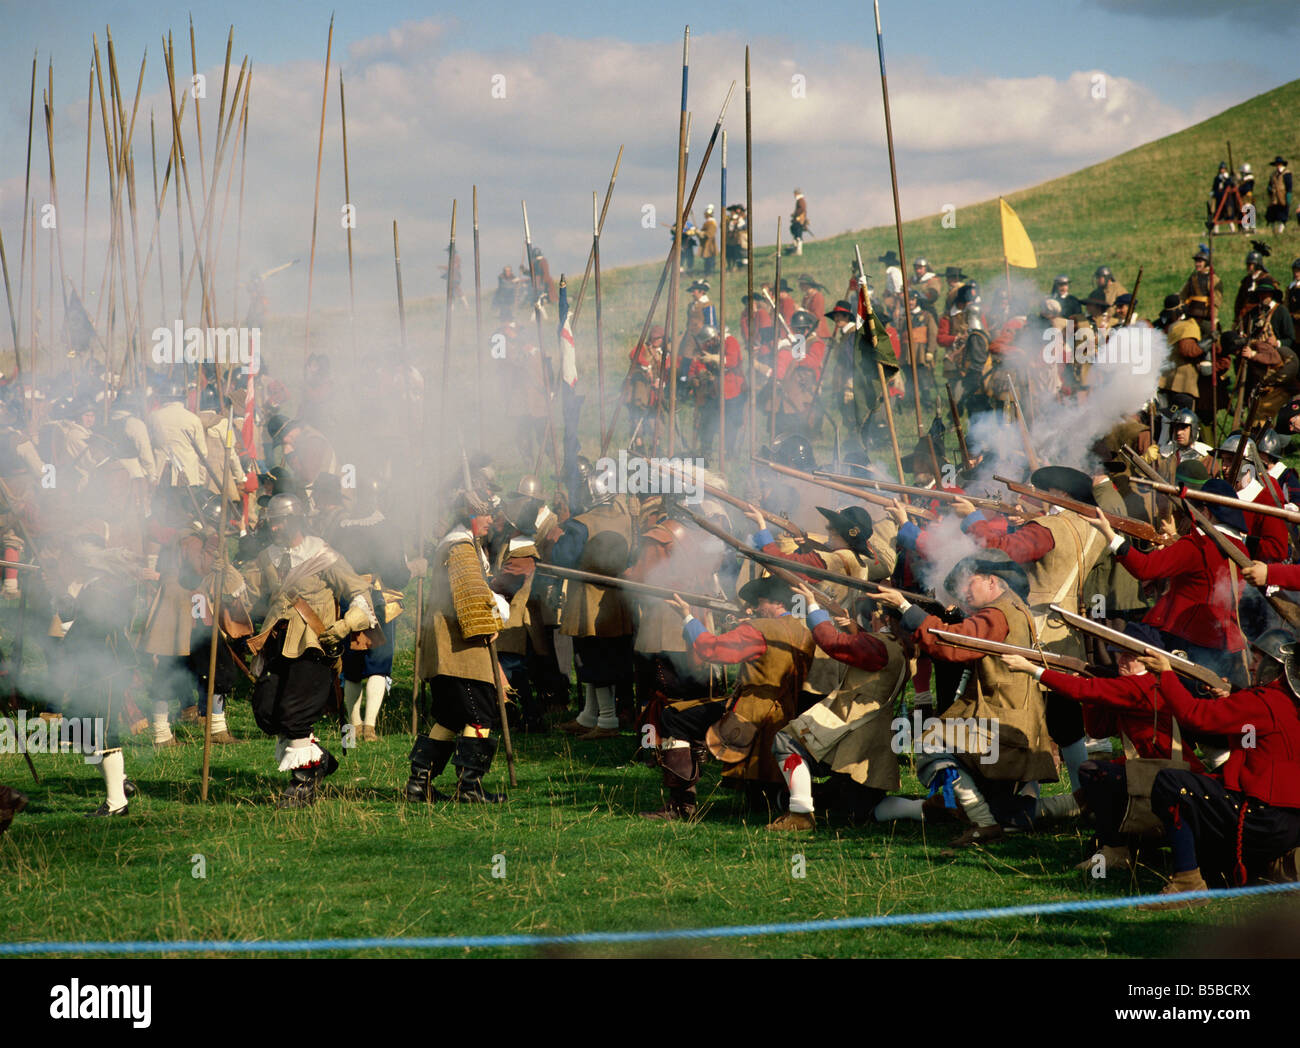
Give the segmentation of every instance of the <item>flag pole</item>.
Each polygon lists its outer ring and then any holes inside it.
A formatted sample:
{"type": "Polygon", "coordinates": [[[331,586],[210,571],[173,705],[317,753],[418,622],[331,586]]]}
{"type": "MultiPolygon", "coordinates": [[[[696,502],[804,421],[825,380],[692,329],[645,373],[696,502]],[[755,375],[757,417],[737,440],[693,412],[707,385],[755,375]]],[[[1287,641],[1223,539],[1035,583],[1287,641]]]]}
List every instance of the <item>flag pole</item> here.
{"type": "Polygon", "coordinates": [[[781,245],[782,217],[778,216],[776,223],[776,246],[775,273],[773,291],[773,332],[772,369],[769,390],[769,446],[774,445],[776,437],[776,414],[777,386],[778,380],[776,374],[778,336],[781,314],[780,304],[781,288],[781,245]]]}
{"type": "Polygon", "coordinates": [[[345,96],[343,72],[340,66],[339,77],[340,107],[345,195],[345,204],[349,210],[346,228],[349,284],[350,320],[354,365],[356,365],[358,353],[357,344],[355,305],[355,291],[353,261],[353,240],[352,235],[353,217],[350,210],[351,206],[345,96]]]}

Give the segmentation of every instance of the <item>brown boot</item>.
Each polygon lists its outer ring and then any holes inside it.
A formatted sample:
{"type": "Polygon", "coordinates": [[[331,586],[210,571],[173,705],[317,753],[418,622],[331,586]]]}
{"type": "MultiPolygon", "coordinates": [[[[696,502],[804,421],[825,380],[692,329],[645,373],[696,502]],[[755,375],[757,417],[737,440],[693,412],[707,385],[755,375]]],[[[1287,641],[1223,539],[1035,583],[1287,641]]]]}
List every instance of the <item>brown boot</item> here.
{"type": "Polygon", "coordinates": [[[211,740],[214,745],[224,745],[239,744],[245,741],[235,737],[227,730],[212,734],[211,740]]]}
{"type": "Polygon", "coordinates": [[[1271,862],[1262,880],[1269,883],[1293,883],[1300,879],[1300,847],[1289,851],[1271,862]]]}
{"type": "Polygon", "coordinates": [[[676,747],[671,749],[659,749],[656,753],[663,771],[663,786],[669,790],[669,801],[658,811],[640,813],[643,818],[665,821],[684,821],[692,819],[696,813],[696,784],[700,775],[694,747],[676,747]]]}
{"type": "Polygon", "coordinates": [[[813,813],[798,813],[790,811],[785,813],[767,825],[766,829],[770,831],[803,831],[815,829],[815,817],[813,813]]]}
{"type": "Polygon", "coordinates": [[[373,742],[378,741],[380,737],[377,732],[374,726],[370,725],[362,725],[359,736],[362,741],[369,742],[373,742]]]}
{"type": "Polygon", "coordinates": [[[559,731],[574,735],[582,735],[593,730],[593,726],[584,725],[574,718],[557,726],[559,731]]]}
{"type": "MultiPolygon", "coordinates": [[[[1176,872],[1159,894],[1165,895],[1174,895],[1186,892],[1205,891],[1208,887],[1198,868],[1188,871],[1176,872]]],[[[1208,904],[1210,899],[1175,899],[1165,902],[1155,902],[1141,905],[1137,908],[1144,911],[1161,911],[1185,909],[1208,904]]]]}

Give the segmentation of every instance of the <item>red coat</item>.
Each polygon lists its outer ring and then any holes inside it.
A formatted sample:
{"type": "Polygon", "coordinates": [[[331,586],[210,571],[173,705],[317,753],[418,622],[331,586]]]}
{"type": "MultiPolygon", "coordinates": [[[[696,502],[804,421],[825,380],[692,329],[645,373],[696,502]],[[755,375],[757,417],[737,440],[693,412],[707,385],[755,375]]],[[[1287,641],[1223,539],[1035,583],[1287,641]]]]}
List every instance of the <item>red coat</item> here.
{"type": "Polygon", "coordinates": [[[865,631],[850,634],[842,632],[830,621],[821,621],[813,630],[814,639],[820,648],[838,661],[868,671],[882,670],[889,662],[889,650],[875,634],[865,631]]]}
{"type": "MultiPolygon", "coordinates": [[[[1168,547],[1144,553],[1128,544],[1117,558],[1124,568],[1140,580],[1166,579],[1169,587],[1144,617],[1143,622],[1195,645],[1237,652],[1245,649],[1245,638],[1236,620],[1236,606],[1228,562],[1210,540],[1197,529],[1168,547]]],[[[1245,545],[1228,535],[1228,540],[1244,552],[1245,545]]],[[[1237,594],[1247,584],[1238,577],[1236,584],[1237,594]]]]}
{"type": "MultiPolygon", "coordinates": [[[[1139,757],[1169,759],[1171,751],[1171,718],[1168,702],[1160,702],[1159,679],[1151,673],[1111,678],[1086,678],[1048,669],[1042,674],[1041,681],[1045,688],[1065,695],[1082,703],[1086,732],[1094,738],[1108,738],[1122,733],[1131,739],[1139,757]],[[1161,709],[1153,716],[1157,705],[1161,709]]],[[[1203,766],[1187,746],[1183,753],[1193,771],[1204,771],[1203,766]]]]}
{"type": "Polygon", "coordinates": [[[1222,698],[1197,699],[1188,693],[1173,671],[1160,675],[1160,690],[1181,724],[1198,733],[1227,736],[1231,754],[1222,769],[1224,786],[1275,806],[1300,809],[1300,718],[1293,698],[1282,680],[1232,693],[1222,698]]]}
{"type": "MultiPolygon", "coordinates": [[[[1247,543],[1253,557],[1264,562],[1286,561],[1289,551],[1289,536],[1286,522],[1280,518],[1261,514],[1245,513],[1247,527],[1247,543]]],[[[1285,500],[1279,502],[1272,492],[1278,487],[1276,480],[1270,477],[1262,485],[1259,479],[1238,492],[1238,497],[1259,505],[1282,506],[1285,500]]]]}
{"type": "Polygon", "coordinates": [[[996,517],[975,522],[967,528],[968,534],[983,547],[1002,550],[1018,564],[1029,564],[1039,560],[1054,549],[1054,539],[1051,532],[1043,526],[1031,521],[1012,531],[1008,530],[1004,519],[996,517]]]}
{"type": "Polygon", "coordinates": [[[929,632],[933,628],[960,635],[997,642],[1005,642],[1010,632],[1006,617],[1000,609],[993,607],[985,607],[956,623],[948,623],[934,615],[928,615],[916,630],[915,640],[923,653],[938,660],[957,663],[975,663],[987,656],[985,652],[947,645],[929,632]]]}
{"type": "Polygon", "coordinates": [[[819,377],[826,353],[825,343],[818,337],[805,343],[805,355],[799,360],[794,359],[789,348],[782,348],[777,354],[775,369],[776,378],[781,381],[792,367],[804,367],[812,369],[815,376],[819,377]]]}

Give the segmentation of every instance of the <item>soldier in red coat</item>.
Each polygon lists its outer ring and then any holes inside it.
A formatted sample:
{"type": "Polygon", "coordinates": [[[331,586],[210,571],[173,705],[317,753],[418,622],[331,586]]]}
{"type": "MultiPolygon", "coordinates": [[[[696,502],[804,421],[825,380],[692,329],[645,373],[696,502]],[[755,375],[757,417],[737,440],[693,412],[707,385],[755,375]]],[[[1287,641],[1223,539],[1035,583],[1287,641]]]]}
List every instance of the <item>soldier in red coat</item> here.
{"type": "MultiPolygon", "coordinates": [[[[1142,580],[1165,580],[1169,586],[1142,620],[1165,635],[1165,647],[1183,649],[1190,660],[1205,666],[1239,686],[1247,682],[1244,660],[1246,641],[1238,620],[1237,603],[1243,583],[1235,570],[1198,526],[1169,546],[1146,553],[1136,549],[1128,539],[1116,535],[1104,514],[1089,521],[1104,534],[1117,561],[1131,574],[1142,580]]],[[[1246,526],[1243,513],[1234,507],[1211,505],[1217,531],[1245,553],[1246,547],[1246,526]]],[[[1231,485],[1218,479],[1207,482],[1202,491],[1235,498],[1231,485]]]]}
{"type": "MultiPolygon", "coordinates": [[[[1085,728],[1091,737],[1105,739],[1120,735],[1130,740],[1138,758],[1170,759],[1172,744],[1172,720],[1167,703],[1160,700],[1160,678],[1148,671],[1139,654],[1109,644],[1120,676],[1113,678],[1086,678],[1039,666],[1016,654],[1001,657],[1013,671],[1033,674],[1046,689],[1082,703],[1085,728]]],[[[1065,814],[1074,809],[1073,801],[1086,806],[1096,819],[1098,850],[1075,868],[1082,870],[1093,868],[1099,857],[1106,872],[1133,869],[1133,855],[1121,829],[1129,799],[1123,756],[1113,761],[1085,761],[1080,768],[1080,788],[1073,798],[1067,796],[1046,798],[1040,802],[1040,814],[1065,814]]],[[[1146,624],[1129,622],[1123,632],[1156,648],[1163,644],[1159,632],[1146,624]]],[[[1187,752],[1186,758],[1193,771],[1205,770],[1195,755],[1187,752]]]]}
{"type": "MultiPolygon", "coordinates": [[[[1163,656],[1145,657],[1146,665],[1160,676],[1160,690],[1179,722],[1193,731],[1224,736],[1231,749],[1221,780],[1197,772],[1166,769],[1156,775],[1152,791],[1152,807],[1161,818],[1173,849],[1174,874],[1163,893],[1203,891],[1208,887],[1201,870],[1241,885],[1251,876],[1295,879],[1295,850],[1300,844],[1300,718],[1295,707],[1300,690],[1300,665],[1294,641],[1286,631],[1276,630],[1262,636],[1255,645],[1263,655],[1256,686],[1214,698],[1196,699],[1185,690],[1163,656]]],[[[1142,909],[1177,909],[1204,903],[1205,899],[1180,899],[1146,905],[1142,909]]]]}

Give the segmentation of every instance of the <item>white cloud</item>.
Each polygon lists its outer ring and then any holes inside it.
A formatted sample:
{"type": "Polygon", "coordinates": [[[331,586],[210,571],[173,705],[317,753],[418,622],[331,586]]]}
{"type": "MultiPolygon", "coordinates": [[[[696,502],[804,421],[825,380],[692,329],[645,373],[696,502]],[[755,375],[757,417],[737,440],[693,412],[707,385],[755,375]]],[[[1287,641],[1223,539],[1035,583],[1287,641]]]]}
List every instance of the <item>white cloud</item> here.
{"type": "MultiPolygon", "coordinates": [[[[392,220],[400,221],[407,299],[441,293],[436,267],[444,256],[451,198],[460,200],[459,243],[468,255],[470,186],[478,183],[486,288],[503,264],[517,265],[523,251],[520,200],[527,197],[535,240],[545,249],[555,273],[581,271],[590,243],[590,191],[604,189],[619,143],[627,145],[601,255],[607,267],[663,256],[672,206],[681,53],[675,45],[539,36],[523,52],[451,48],[449,22],[410,22],[351,44],[345,54],[352,197],[359,215],[354,237],[359,298],[386,303],[393,301],[392,220]],[[641,229],[641,207],[657,206],[661,229],[641,229]],[[505,99],[493,97],[494,75],[504,77],[505,99]]],[[[946,202],[960,206],[1071,171],[1187,125],[1188,118],[1132,79],[1106,75],[1104,99],[1093,97],[1095,69],[1047,77],[969,79],[936,74],[923,63],[899,58],[891,67],[891,94],[905,216],[936,213],[946,202]]],[[[808,194],[814,231],[823,236],[892,219],[876,56],[873,48],[756,40],[754,44],[755,209],[759,240],[769,241],[798,184],[808,194]],[[794,97],[791,77],[806,77],[806,96],[794,97]]],[[[320,62],[259,66],[255,52],[242,275],[299,256],[304,261],[271,287],[273,309],[299,313],[304,306],[321,84],[320,62]]],[[[731,200],[744,199],[743,38],[716,34],[692,40],[693,173],[731,79],[740,80],[728,114],[731,200]]],[[[336,68],[330,77],[314,302],[333,306],[347,301],[346,244],[339,220],[343,189],[336,68]]],[[[78,196],[85,102],[61,109],[60,167],[67,195],[78,196]]],[[[135,147],[141,186],[148,186],[148,106],[160,114],[160,150],[168,149],[166,89],[155,67],[148,76],[135,147]]],[[[21,225],[21,185],[8,178],[0,204],[5,231],[21,225]]],[[[719,197],[716,155],[695,210],[719,197]]],[[[216,99],[204,103],[205,141],[211,154],[216,99]]],[[[234,208],[232,203],[223,258],[226,274],[233,259],[234,208]]],[[[102,146],[96,145],[94,178],[103,190],[102,146]]],[[[92,284],[104,250],[91,248],[92,284]]],[[[164,255],[174,281],[174,242],[164,255]]],[[[175,210],[168,199],[169,238],[175,210]]],[[[64,248],[80,242],[79,226],[64,248]]]]}

